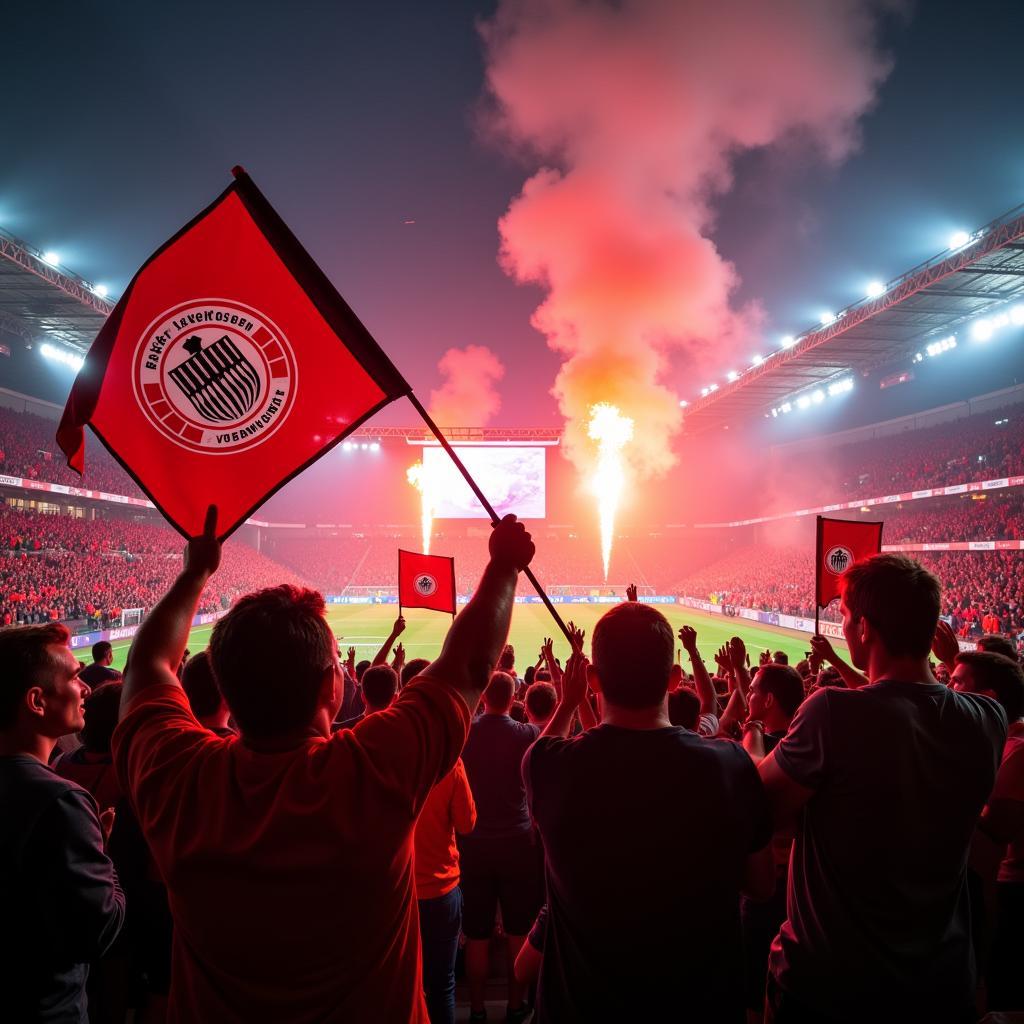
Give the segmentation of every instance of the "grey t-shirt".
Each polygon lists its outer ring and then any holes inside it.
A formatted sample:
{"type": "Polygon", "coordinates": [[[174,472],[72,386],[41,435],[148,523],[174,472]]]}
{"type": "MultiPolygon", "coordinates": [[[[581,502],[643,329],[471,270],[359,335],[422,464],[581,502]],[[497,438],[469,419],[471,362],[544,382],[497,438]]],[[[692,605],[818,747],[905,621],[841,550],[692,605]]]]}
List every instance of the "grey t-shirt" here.
{"type": "Polygon", "coordinates": [[[880,1011],[923,1021],[973,1019],[974,969],[964,868],[974,826],[993,785],[1008,726],[1000,705],[985,697],[958,693],[942,685],[881,681],[857,690],[824,687],[804,702],[774,754],[777,765],[795,781],[815,791],[804,808],[792,855],[787,895],[787,919],[772,946],[769,967],[781,987],[803,1003],[838,1020],[878,1020],[880,1011]]]}

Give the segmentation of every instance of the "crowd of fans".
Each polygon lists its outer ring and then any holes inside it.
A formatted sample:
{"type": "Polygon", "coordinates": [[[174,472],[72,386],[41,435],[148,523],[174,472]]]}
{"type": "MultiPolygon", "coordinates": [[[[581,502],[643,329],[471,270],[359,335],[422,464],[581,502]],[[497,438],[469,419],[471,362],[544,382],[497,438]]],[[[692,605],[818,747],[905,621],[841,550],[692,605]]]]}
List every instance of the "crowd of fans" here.
{"type": "MultiPolygon", "coordinates": [[[[181,537],[168,527],[121,520],[88,520],[0,508],[0,626],[59,621],[97,628],[119,623],[123,609],[149,608],[164,593],[177,572],[181,537]]],[[[200,612],[210,613],[228,608],[237,596],[255,587],[283,581],[303,585],[305,579],[239,541],[226,546],[223,568],[216,581],[200,598],[200,612]]]]}
{"type": "Polygon", "coordinates": [[[287,584],[244,596],[214,628],[209,650],[188,660],[184,644],[201,595],[226,567],[212,532],[188,543],[184,568],[140,627],[123,681],[108,673],[98,647],[91,694],[60,625],[0,630],[0,890],[7,926],[0,930],[0,1008],[13,1020],[287,1020],[452,1024],[460,934],[472,1021],[486,1021],[486,984],[496,946],[507,966],[505,1019],[539,1024],[684,1018],[706,1022],[974,1022],[984,1011],[1024,1011],[1024,673],[1004,637],[985,637],[976,652],[961,653],[942,611],[939,580],[904,556],[881,555],[851,567],[842,579],[848,663],[820,636],[799,666],[733,636],[706,665],[693,627],[638,601],[635,587],[598,622],[590,639],[573,626],[564,665],[550,641],[521,660],[506,642],[517,575],[535,553],[530,536],[512,520],[491,533],[483,574],[434,661],[404,662],[401,617],[371,664],[339,652],[318,594],[287,584]]]}
{"type": "Polygon", "coordinates": [[[1005,491],[905,503],[898,510],[890,506],[882,514],[885,524],[885,542],[890,543],[921,543],[1024,539],[1024,497],[1019,488],[1005,491]]]}

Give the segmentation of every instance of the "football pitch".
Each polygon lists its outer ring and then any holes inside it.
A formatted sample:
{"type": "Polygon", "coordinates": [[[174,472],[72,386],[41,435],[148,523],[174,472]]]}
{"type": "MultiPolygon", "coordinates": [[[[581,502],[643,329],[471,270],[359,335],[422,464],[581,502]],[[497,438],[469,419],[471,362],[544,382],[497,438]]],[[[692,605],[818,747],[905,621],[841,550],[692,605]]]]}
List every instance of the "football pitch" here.
{"type": "MultiPolygon", "coordinates": [[[[748,646],[752,663],[756,665],[758,652],[766,648],[785,651],[794,665],[809,648],[809,636],[790,630],[757,624],[744,619],[725,618],[692,610],[679,605],[658,605],[676,631],[685,623],[697,629],[698,647],[708,666],[713,666],[715,651],[733,635],[740,635],[748,646]]],[[[328,605],[328,620],[340,643],[343,654],[350,645],[356,648],[357,660],[372,659],[389,633],[397,612],[395,605],[328,605]]],[[[516,649],[516,669],[521,676],[529,665],[537,661],[540,647],[545,637],[554,637],[556,655],[564,665],[570,649],[543,605],[517,604],[514,611],[509,640],[516,649]]],[[[406,612],[406,629],[401,638],[408,661],[416,657],[435,658],[452,620],[448,615],[413,609],[406,612]]],[[[561,615],[587,631],[586,651],[593,626],[609,606],[581,604],[557,606],[561,615]]],[[[213,626],[194,628],[190,633],[189,648],[193,653],[206,647],[213,626]]],[[[114,642],[114,668],[123,668],[131,641],[114,642]]],[[[836,642],[836,647],[845,650],[845,645],[836,642]]],[[[87,659],[87,651],[79,655],[87,659]]]]}

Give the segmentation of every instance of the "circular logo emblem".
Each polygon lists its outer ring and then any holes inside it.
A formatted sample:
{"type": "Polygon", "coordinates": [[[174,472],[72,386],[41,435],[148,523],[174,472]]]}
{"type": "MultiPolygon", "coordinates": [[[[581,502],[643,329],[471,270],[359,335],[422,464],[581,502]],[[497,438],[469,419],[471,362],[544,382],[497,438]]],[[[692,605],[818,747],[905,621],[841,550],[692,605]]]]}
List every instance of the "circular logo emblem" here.
{"type": "Polygon", "coordinates": [[[414,585],[417,591],[421,596],[428,597],[432,595],[437,591],[438,587],[436,579],[431,575],[427,573],[421,573],[415,577],[414,585]]]}
{"type": "Polygon", "coordinates": [[[848,548],[844,546],[834,546],[826,552],[824,559],[825,568],[830,572],[836,575],[840,575],[845,572],[854,561],[854,557],[852,551],[848,548]]]}
{"type": "Polygon", "coordinates": [[[286,420],[294,404],[298,372],[292,348],[279,328],[258,310],[229,299],[198,299],[176,306],[154,319],[138,342],[133,361],[133,384],[136,400],[147,418],[164,436],[181,447],[206,454],[232,454],[251,448],[268,439],[286,420]]]}

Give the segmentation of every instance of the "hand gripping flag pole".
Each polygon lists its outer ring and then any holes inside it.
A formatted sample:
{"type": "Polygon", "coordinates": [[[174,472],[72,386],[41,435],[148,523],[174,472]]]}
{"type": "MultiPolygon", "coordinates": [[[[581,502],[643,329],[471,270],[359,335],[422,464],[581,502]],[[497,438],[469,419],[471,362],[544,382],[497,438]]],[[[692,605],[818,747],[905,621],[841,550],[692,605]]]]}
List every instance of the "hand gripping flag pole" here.
{"type": "MultiPolygon", "coordinates": [[[[441,446],[446,452],[469,486],[490,518],[494,527],[500,520],[496,512],[448,441],[415,395],[410,389],[407,397],[441,446]]],[[[568,641],[573,650],[576,646],[575,639],[534,574],[528,566],[522,570],[534,588],[554,620],[568,641]]]]}

